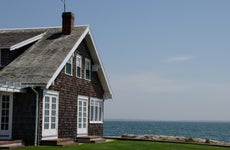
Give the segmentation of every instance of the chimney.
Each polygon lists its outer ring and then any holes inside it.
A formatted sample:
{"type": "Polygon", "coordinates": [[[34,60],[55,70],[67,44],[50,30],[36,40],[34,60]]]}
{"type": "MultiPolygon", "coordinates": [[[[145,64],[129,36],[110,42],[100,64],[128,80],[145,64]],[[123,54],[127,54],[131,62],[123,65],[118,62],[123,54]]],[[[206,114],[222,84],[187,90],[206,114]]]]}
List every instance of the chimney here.
{"type": "Polygon", "coordinates": [[[72,29],[73,31],[74,25],[74,14],[71,12],[63,12],[62,17],[62,34],[67,35],[71,34],[72,29]]]}

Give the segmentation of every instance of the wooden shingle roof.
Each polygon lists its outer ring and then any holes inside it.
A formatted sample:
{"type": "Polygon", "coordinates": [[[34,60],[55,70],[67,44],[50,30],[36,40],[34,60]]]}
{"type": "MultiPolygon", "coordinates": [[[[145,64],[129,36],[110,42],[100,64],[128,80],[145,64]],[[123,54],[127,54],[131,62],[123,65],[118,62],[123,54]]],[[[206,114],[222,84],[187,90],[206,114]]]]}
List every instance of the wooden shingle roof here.
{"type": "Polygon", "coordinates": [[[15,47],[23,46],[24,43],[23,40],[29,43],[36,40],[37,42],[32,45],[31,47],[18,57],[0,71],[0,84],[6,82],[14,83],[18,84],[25,85],[21,87],[42,86],[46,88],[50,87],[58,75],[64,67],[66,63],[80,44],[84,38],[88,45],[91,56],[94,63],[100,66],[100,68],[97,72],[104,91],[107,98],[112,98],[112,93],[101,61],[91,34],[88,26],[76,26],[73,30],[70,35],[62,35],[62,28],[44,28],[36,29],[0,30],[0,48],[8,48],[13,51],[15,47]]]}

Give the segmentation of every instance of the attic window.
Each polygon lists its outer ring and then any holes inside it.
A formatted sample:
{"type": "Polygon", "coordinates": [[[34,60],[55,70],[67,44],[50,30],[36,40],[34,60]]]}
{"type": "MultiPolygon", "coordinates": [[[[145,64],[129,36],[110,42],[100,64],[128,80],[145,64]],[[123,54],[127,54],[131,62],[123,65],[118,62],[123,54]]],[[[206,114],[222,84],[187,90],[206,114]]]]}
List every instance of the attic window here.
{"type": "Polygon", "coordinates": [[[91,63],[90,59],[87,59],[86,57],[85,62],[85,79],[87,80],[91,80],[91,63]]]}
{"type": "Polygon", "coordinates": [[[67,75],[71,75],[72,77],[72,72],[73,68],[72,70],[73,62],[73,58],[71,57],[67,62],[65,66],[65,72],[67,75]]]}
{"type": "Polygon", "coordinates": [[[76,76],[79,78],[83,77],[82,76],[82,57],[79,55],[77,55],[76,60],[76,76]]]}

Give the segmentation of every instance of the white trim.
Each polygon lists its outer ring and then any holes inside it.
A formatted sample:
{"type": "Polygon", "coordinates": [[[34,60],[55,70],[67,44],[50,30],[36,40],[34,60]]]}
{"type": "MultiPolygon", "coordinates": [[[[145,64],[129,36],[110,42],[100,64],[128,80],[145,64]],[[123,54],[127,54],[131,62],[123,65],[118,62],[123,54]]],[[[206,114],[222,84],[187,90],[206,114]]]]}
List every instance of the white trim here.
{"type": "MultiPolygon", "coordinates": [[[[38,27],[24,28],[4,28],[6,29],[2,28],[1,27],[0,31],[4,31],[19,30],[31,30],[29,29],[33,30],[34,28],[35,30],[39,29],[37,30],[42,29],[49,29],[62,28],[62,26],[54,26],[52,27],[38,27]]],[[[87,24],[85,25],[78,25],[73,27],[81,27],[90,26],[87,24]]]]}
{"type": "Polygon", "coordinates": [[[65,67],[65,73],[66,75],[73,76],[73,56],[71,56],[70,59],[66,62],[65,67]],[[71,68],[71,73],[70,74],[66,72],[66,66],[69,60],[72,61],[70,62],[71,68]]]}
{"type": "Polygon", "coordinates": [[[110,87],[110,85],[106,76],[103,65],[100,58],[94,41],[90,30],[88,25],[86,29],[84,32],[75,44],[74,46],[63,61],[51,78],[48,82],[46,86],[47,89],[52,85],[54,81],[57,77],[65,65],[68,60],[80,44],[84,38],[86,39],[87,43],[90,42],[90,48],[89,46],[90,53],[91,55],[95,55],[93,59],[92,59],[95,64],[99,64],[101,65],[101,69],[99,69],[97,73],[98,73],[99,77],[106,94],[105,98],[108,99],[112,99],[112,91],[110,87]],[[98,62],[95,62],[96,61],[98,62]]]}
{"type": "Polygon", "coordinates": [[[42,117],[42,140],[55,139],[59,138],[58,137],[58,119],[59,115],[58,111],[59,105],[59,92],[48,90],[44,90],[43,93],[43,97],[42,101],[43,99],[42,114],[43,114],[42,117]],[[52,129],[55,130],[56,130],[56,132],[49,135],[48,131],[46,130],[45,132],[44,126],[44,122],[45,122],[44,118],[45,102],[44,103],[45,99],[45,96],[56,97],[56,117],[55,115],[56,119],[56,129],[52,129]]]}
{"type": "Polygon", "coordinates": [[[95,98],[90,98],[90,123],[103,123],[104,113],[104,103],[103,99],[95,98]],[[101,111],[101,118],[100,119],[98,118],[96,120],[95,116],[96,112],[95,110],[96,104],[95,105],[96,101],[98,103],[99,101],[98,112],[97,111],[98,116],[97,117],[99,117],[99,113],[100,109],[99,110],[100,106],[102,110],[101,111]],[[92,112],[91,108],[92,100],[94,104],[93,105],[94,109],[92,110],[94,111],[93,114],[93,122],[91,118],[92,118],[91,114],[92,112]],[[101,107],[100,105],[101,103],[101,107]]]}
{"type": "Polygon", "coordinates": [[[0,91],[9,92],[24,92],[24,90],[20,89],[12,88],[4,87],[0,87],[0,91]]]}
{"type": "Polygon", "coordinates": [[[91,64],[91,60],[89,58],[85,58],[85,62],[84,73],[84,79],[89,81],[91,81],[91,77],[92,71],[91,73],[92,69],[91,64]],[[86,75],[86,72],[87,68],[86,67],[86,63],[89,63],[89,70],[88,68],[89,72],[89,78],[87,80],[86,75]]]}
{"type": "Polygon", "coordinates": [[[110,93],[106,95],[109,95],[105,98],[108,99],[112,99],[112,91],[108,80],[106,74],[104,70],[104,67],[102,62],[100,58],[100,56],[98,52],[97,48],[92,35],[90,30],[89,29],[89,34],[91,42],[93,45],[94,51],[95,49],[95,54],[98,60],[100,65],[101,65],[101,69],[98,71],[101,71],[103,75],[102,79],[103,78],[101,81],[101,83],[103,79],[104,80],[106,85],[108,89],[107,93],[110,93]]]}
{"type": "MultiPolygon", "coordinates": [[[[6,135],[3,136],[5,137],[0,137],[0,139],[6,139],[8,140],[12,138],[12,127],[13,113],[13,93],[4,92],[0,92],[0,101],[1,103],[2,101],[2,95],[8,95],[10,97],[9,102],[9,119],[8,134],[6,131],[6,135]]],[[[1,104],[0,102],[0,105],[0,107],[2,110],[1,106],[2,108],[1,104]]],[[[0,118],[1,120],[1,116],[0,114],[0,118]]]]}
{"type": "Polygon", "coordinates": [[[40,39],[44,36],[45,33],[43,33],[38,35],[34,37],[33,37],[21,42],[16,44],[12,46],[10,46],[10,49],[11,51],[19,48],[31,43],[36,41],[40,39]]]}
{"type": "Polygon", "coordinates": [[[76,56],[76,77],[78,78],[82,78],[82,56],[78,54],[76,56]],[[80,60],[80,67],[79,65],[80,69],[80,76],[78,76],[78,69],[77,71],[78,65],[78,57],[80,60]]]}
{"type": "MultiPolygon", "coordinates": [[[[88,112],[89,106],[89,97],[80,95],[78,96],[77,105],[77,137],[86,136],[88,135],[89,116],[88,112]],[[86,128],[79,128],[79,100],[87,102],[86,111],[86,128]]],[[[83,113],[81,117],[82,121],[84,120],[83,117],[83,113]]],[[[82,112],[81,113],[83,112],[84,108],[82,108],[82,112]]]]}
{"type": "Polygon", "coordinates": [[[65,65],[66,63],[75,51],[85,37],[89,32],[89,28],[87,25],[87,27],[83,34],[82,35],[75,44],[66,57],[56,71],[53,75],[52,77],[48,82],[46,86],[47,89],[51,86],[54,81],[61,71],[65,65]]]}
{"type": "Polygon", "coordinates": [[[24,41],[18,43],[14,45],[7,47],[8,46],[2,47],[0,47],[0,49],[10,49],[10,51],[13,51],[14,50],[22,47],[36,41],[42,38],[46,33],[45,32],[43,33],[28,39],[24,41]]]}

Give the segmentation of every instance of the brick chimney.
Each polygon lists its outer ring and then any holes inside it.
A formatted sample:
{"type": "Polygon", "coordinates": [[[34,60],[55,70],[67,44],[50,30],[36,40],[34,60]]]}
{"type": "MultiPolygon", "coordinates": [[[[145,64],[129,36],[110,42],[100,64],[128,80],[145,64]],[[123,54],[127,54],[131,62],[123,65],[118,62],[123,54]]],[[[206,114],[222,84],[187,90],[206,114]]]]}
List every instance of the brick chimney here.
{"type": "Polygon", "coordinates": [[[63,12],[62,17],[62,34],[67,35],[71,34],[72,29],[73,31],[74,25],[74,14],[71,12],[63,12]]]}

